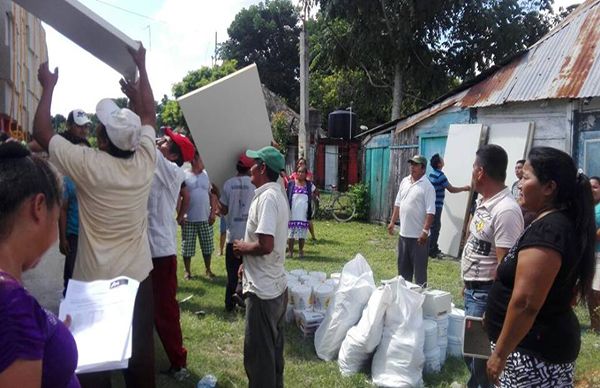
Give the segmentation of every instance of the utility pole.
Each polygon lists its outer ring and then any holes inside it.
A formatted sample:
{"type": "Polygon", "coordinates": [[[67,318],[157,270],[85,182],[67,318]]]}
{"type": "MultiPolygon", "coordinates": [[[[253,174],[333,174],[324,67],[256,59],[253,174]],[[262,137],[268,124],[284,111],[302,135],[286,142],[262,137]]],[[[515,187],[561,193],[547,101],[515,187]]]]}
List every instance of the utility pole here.
{"type": "Polygon", "coordinates": [[[309,62],[308,47],[308,35],[306,27],[306,22],[309,16],[310,4],[310,0],[303,0],[303,7],[302,28],[300,34],[300,121],[298,139],[298,157],[305,157],[308,161],[308,152],[310,143],[309,138],[308,123],[309,125],[309,75],[308,66],[309,62]]]}

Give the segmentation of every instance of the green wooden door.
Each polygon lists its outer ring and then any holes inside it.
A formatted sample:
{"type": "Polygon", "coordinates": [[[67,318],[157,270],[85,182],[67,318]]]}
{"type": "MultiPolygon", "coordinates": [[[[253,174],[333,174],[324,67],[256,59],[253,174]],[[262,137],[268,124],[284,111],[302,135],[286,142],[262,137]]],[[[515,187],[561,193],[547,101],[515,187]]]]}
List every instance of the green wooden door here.
{"type": "Polygon", "coordinates": [[[386,205],[387,189],[389,178],[390,164],[390,133],[376,136],[370,140],[365,149],[365,183],[368,187],[370,198],[370,219],[376,221],[385,221],[389,210],[386,205]]]}

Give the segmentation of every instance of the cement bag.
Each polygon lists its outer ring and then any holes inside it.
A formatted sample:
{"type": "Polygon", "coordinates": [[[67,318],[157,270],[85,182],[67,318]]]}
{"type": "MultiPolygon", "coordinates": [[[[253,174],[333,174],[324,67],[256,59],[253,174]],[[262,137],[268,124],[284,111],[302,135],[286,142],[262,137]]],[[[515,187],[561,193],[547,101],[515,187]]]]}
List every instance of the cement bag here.
{"type": "Polygon", "coordinates": [[[339,368],[342,375],[349,376],[362,370],[368,363],[370,357],[381,340],[383,331],[384,317],[385,312],[390,304],[393,296],[392,290],[389,285],[383,285],[378,288],[372,293],[367,305],[358,324],[349,330],[343,342],[339,353],[338,360],[339,368]]]}
{"type": "Polygon", "coordinates": [[[357,254],[354,259],[348,262],[344,267],[340,278],[340,282],[329,305],[323,321],[315,333],[314,340],[315,349],[318,357],[327,361],[335,359],[339,352],[342,343],[349,329],[359,321],[363,310],[375,287],[372,270],[366,260],[361,254],[357,254]]]}
{"type": "Polygon", "coordinates": [[[417,387],[423,385],[422,375],[425,359],[423,351],[424,337],[422,305],[425,299],[423,295],[411,290],[406,287],[403,279],[399,277],[390,284],[393,294],[393,300],[386,311],[384,321],[384,327],[381,341],[374,355],[372,363],[372,372],[373,383],[378,386],[389,387],[417,387]]]}

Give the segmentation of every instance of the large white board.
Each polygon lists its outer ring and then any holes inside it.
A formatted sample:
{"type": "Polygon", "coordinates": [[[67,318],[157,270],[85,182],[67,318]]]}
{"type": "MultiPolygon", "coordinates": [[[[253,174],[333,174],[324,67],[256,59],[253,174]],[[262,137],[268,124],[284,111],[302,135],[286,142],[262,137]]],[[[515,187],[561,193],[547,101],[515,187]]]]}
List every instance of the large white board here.
{"type": "Polygon", "coordinates": [[[221,188],[224,181],[236,173],[235,166],[239,154],[247,149],[258,149],[271,144],[272,134],[256,64],[245,68],[179,98],[178,101],[199,152],[202,157],[212,183],[221,188]]]}
{"type": "MultiPolygon", "coordinates": [[[[454,124],[450,126],[444,156],[444,172],[452,186],[462,186],[471,183],[472,171],[472,165],[475,159],[475,154],[477,150],[484,141],[486,136],[486,131],[482,124],[454,124]]],[[[466,192],[446,195],[441,220],[441,229],[438,244],[442,252],[454,257],[458,256],[462,234],[468,212],[469,199],[471,194],[466,192]]]]}
{"type": "Polygon", "coordinates": [[[13,0],[18,4],[31,13],[54,28],[59,32],[130,80],[135,79],[136,71],[136,66],[127,50],[127,46],[137,51],[139,43],[135,41],[116,28],[79,2],[75,0],[13,0]]]}
{"type": "Polygon", "coordinates": [[[526,158],[532,143],[534,128],[534,122],[521,122],[515,123],[491,124],[488,133],[488,137],[487,144],[495,144],[504,148],[508,156],[508,160],[506,180],[506,185],[510,188],[516,180],[514,173],[514,168],[516,161],[526,158]]]}

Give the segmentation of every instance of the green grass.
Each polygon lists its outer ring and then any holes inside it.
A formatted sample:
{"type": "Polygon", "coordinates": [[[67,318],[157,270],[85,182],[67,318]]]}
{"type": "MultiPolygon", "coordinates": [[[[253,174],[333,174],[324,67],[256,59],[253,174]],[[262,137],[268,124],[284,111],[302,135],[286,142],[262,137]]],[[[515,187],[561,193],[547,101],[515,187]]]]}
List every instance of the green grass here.
{"type": "MultiPolygon", "coordinates": [[[[218,379],[219,387],[246,387],[247,382],[243,366],[244,315],[240,313],[225,313],[224,308],[225,267],[223,257],[218,254],[218,221],[215,225],[215,249],[212,266],[217,278],[211,281],[204,277],[204,264],[198,249],[191,268],[196,276],[191,282],[183,280],[183,267],[180,259],[179,266],[179,301],[193,294],[192,299],[181,304],[184,342],[188,352],[188,367],[193,376],[186,381],[179,383],[167,377],[158,376],[158,387],[193,387],[204,374],[214,374],[218,379]],[[196,315],[197,311],[204,311],[206,315],[196,315]]],[[[395,250],[398,236],[389,236],[384,226],[359,223],[338,223],[334,221],[316,221],[315,226],[318,242],[314,245],[307,240],[304,259],[287,259],[286,270],[300,268],[330,272],[340,272],[344,264],[360,251],[372,266],[376,282],[394,277],[397,273],[395,250]]],[[[324,362],[316,357],[312,338],[304,338],[296,326],[291,324],[286,327],[285,356],[285,386],[290,387],[371,387],[368,374],[359,374],[346,379],[340,375],[336,361],[324,362]]],[[[578,361],[576,375],[580,382],[600,383],[600,366],[596,355],[600,347],[600,337],[588,331],[589,321],[586,308],[578,307],[577,312],[583,329],[582,348],[578,361]]],[[[462,307],[461,288],[459,264],[455,261],[430,259],[428,272],[430,287],[451,291],[455,305],[462,307]]],[[[427,387],[447,387],[454,381],[465,383],[468,375],[462,359],[451,358],[446,361],[441,373],[424,376],[427,387]]],[[[159,340],[156,337],[157,369],[166,369],[169,365],[159,340]]],[[[120,376],[115,376],[116,385],[122,385],[120,376]]]]}

